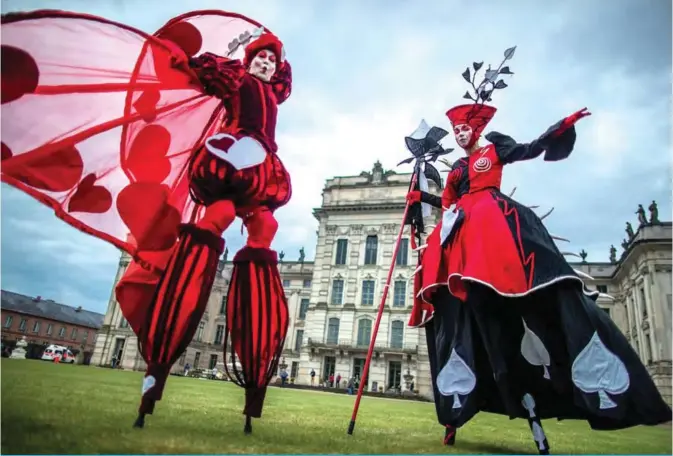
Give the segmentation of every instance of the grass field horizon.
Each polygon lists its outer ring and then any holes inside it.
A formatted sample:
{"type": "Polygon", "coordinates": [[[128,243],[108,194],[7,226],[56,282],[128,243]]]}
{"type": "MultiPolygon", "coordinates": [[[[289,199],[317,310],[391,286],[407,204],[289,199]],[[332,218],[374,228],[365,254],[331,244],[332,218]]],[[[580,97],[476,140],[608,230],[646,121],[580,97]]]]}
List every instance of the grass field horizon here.
{"type": "MultiPolygon", "coordinates": [[[[354,436],[346,433],[355,397],[318,391],[269,388],[263,417],[253,422],[253,435],[243,435],[243,391],[232,383],[171,376],[154,416],[148,416],[146,428],[142,430],[132,428],[140,398],[142,373],[83,366],[58,365],[39,361],[1,359],[2,425],[1,450],[3,454],[132,454],[163,453],[167,454],[290,453],[394,454],[399,453],[464,453],[537,454],[527,422],[484,413],[478,415],[460,430],[455,447],[446,447],[441,444],[442,428],[437,422],[433,403],[363,397],[354,436]]],[[[619,431],[592,431],[585,422],[546,420],[543,424],[553,454],[671,454],[671,426],[640,427],[619,431]]]]}

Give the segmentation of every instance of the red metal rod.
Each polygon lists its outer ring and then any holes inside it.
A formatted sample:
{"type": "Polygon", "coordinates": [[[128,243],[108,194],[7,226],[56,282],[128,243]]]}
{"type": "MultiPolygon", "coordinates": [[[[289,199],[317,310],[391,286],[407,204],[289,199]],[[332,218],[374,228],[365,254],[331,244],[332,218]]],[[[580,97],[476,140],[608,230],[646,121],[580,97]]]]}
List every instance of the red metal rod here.
{"type": "MultiPolygon", "coordinates": [[[[365,362],[359,387],[350,423],[348,429],[348,434],[352,435],[353,433],[361,399],[366,383],[369,367],[373,353],[376,339],[378,332],[393,273],[401,239],[404,230],[408,212],[410,207],[410,202],[407,201],[400,229],[397,237],[390,267],[388,273],[377,315],[370,342],[367,356],[365,362]]],[[[412,176],[410,188],[414,189],[416,184],[417,176],[416,170],[412,176]]]]}

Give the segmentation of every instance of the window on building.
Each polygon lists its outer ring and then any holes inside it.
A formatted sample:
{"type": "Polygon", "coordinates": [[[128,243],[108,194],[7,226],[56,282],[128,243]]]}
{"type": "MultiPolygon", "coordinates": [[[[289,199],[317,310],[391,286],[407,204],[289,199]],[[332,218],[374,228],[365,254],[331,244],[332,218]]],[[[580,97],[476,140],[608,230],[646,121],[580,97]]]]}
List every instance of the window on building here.
{"type": "Polygon", "coordinates": [[[221,298],[221,300],[219,312],[220,315],[225,315],[226,311],[227,299],[226,295],[221,298]]]}
{"type": "Polygon", "coordinates": [[[346,239],[338,239],[337,241],[336,248],[335,265],[345,265],[347,260],[347,256],[348,240],[346,239]]]}
{"type": "Polygon", "coordinates": [[[344,279],[334,279],[332,284],[331,303],[333,305],[339,305],[343,304],[344,279]]]}
{"type": "Polygon", "coordinates": [[[404,322],[398,320],[391,322],[390,344],[391,348],[396,348],[400,349],[403,348],[403,334],[404,322]]]}
{"type": "Polygon", "coordinates": [[[326,343],[331,344],[338,344],[339,331],[340,327],[340,319],[333,317],[328,320],[328,324],[327,337],[326,343]]]}
{"type": "Polygon", "coordinates": [[[608,292],[608,288],[607,285],[597,285],[597,291],[601,293],[606,293],[608,292]]]}
{"type": "Polygon", "coordinates": [[[21,318],[19,327],[19,331],[24,332],[26,331],[27,321],[25,318],[21,318]]]}
{"type": "Polygon", "coordinates": [[[642,307],[642,318],[644,319],[648,317],[648,313],[647,309],[646,298],[644,287],[640,287],[639,289],[640,299],[642,307]]]}
{"type": "Polygon", "coordinates": [[[205,328],[205,321],[200,321],[200,323],[199,323],[196,335],[196,339],[198,342],[202,342],[204,334],[205,328]]]}
{"type": "Polygon", "coordinates": [[[210,355],[209,364],[209,368],[211,371],[216,367],[218,359],[218,355],[216,354],[212,354],[210,355]]]}
{"type": "Polygon", "coordinates": [[[396,259],[396,266],[406,266],[408,263],[408,254],[409,240],[405,238],[400,240],[400,243],[396,259]]]}
{"type": "Polygon", "coordinates": [[[76,340],[77,336],[77,328],[73,328],[71,332],[71,340],[76,340]]]}
{"type": "Polygon", "coordinates": [[[368,346],[371,340],[371,336],[372,320],[364,318],[358,321],[357,338],[357,346],[368,346]]]}
{"type": "Polygon", "coordinates": [[[364,280],[362,283],[362,297],[361,304],[364,306],[370,306],[374,304],[374,300],[375,282],[374,280],[364,280]]]}
{"type": "Polygon", "coordinates": [[[13,320],[13,316],[7,316],[4,323],[4,328],[8,329],[9,328],[12,326],[13,320]]]}
{"type": "Polygon", "coordinates": [[[298,374],[299,362],[295,361],[293,361],[291,365],[291,373],[290,375],[291,377],[296,379],[296,378],[298,374]]]}
{"type": "Polygon", "coordinates": [[[179,365],[184,365],[186,360],[186,350],[181,356],[179,359],[179,365]]]}
{"type": "Polygon", "coordinates": [[[406,281],[402,280],[397,280],[394,284],[393,303],[393,307],[404,307],[406,302],[406,281]]]}
{"type": "Polygon", "coordinates": [[[295,343],[294,350],[295,352],[299,352],[303,343],[303,340],[304,330],[297,330],[296,333],[295,343]]]}
{"type": "Polygon", "coordinates": [[[128,328],[129,326],[129,324],[127,320],[124,316],[121,316],[120,322],[119,325],[120,328],[128,328]]]}
{"type": "Polygon", "coordinates": [[[366,237],[365,248],[365,258],[364,265],[375,265],[377,261],[377,257],[378,239],[376,235],[370,235],[366,237]]]}
{"type": "Polygon", "coordinates": [[[33,325],[32,332],[35,333],[39,333],[40,327],[40,323],[39,321],[35,321],[33,325]]]}
{"type": "Polygon", "coordinates": [[[87,331],[83,331],[82,339],[82,343],[85,344],[86,344],[88,340],[89,332],[87,331]]]}
{"type": "Polygon", "coordinates": [[[224,325],[217,325],[216,330],[214,341],[214,345],[219,345],[223,343],[223,339],[225,327],[224,325]]]}
{"type": "Polygon", "coordinates": [[[311,279],[304,279],[303,283],[303,287],[306,288],[310,288],[312,284],[312,283],[311,279]]]}
{"type": "Polygon", "coordinates": [[[601,308],[610,318],[610,309],[605,307],[601,307],[601,308]]]}
{"type": "Polygon", "coordinates": [[[64,338],[66,333],[66,327],[62,326],[59,330],[59,336],[60,338],[64,338]]]}
{"type": "Polygon", "coordinates": [[[47,335],[51,336],[53,331],[53,326],[52,324],[48,324],[46,332],[47,335]]]}
{"type": "Polygon", "coordinates": [[[283,282],[283,287],[290,287],[291,283],[291,281],[287,279],[284,279],[283,282]]]}
{"type": "Polygon", "coordinates": [[[201,353],[198,350],[195,354],[194,363],[192,367],[195,369],[198,369],[199,367],[201,353]]]}
{"type": "Polygon", "coordinates": [[[401,381],[402,363],[399,361],[390,361],[388,368],[388,375],[387,388],[395,388],[401,386],[401,381]]]}
{"type": "Polygon", "coordinates": [[[305,320],[309,306],[309,299],[307,298],[302,298],[300,302],[300,307],[298,319],[302,321],[305,320]]]}

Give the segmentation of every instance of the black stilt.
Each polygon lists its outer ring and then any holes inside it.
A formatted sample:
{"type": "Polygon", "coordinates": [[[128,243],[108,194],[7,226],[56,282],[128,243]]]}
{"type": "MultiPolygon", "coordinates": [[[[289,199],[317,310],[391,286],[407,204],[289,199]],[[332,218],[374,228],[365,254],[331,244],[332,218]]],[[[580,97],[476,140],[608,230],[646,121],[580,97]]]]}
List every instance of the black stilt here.
{"type": "Polygon", "coordinates": [[[453,446],[455,443],[457,431],[457,428],[454,427],[446,424],[445,428],[444,445],[451,446],[453,446]]]}
{"type": "Polygon", "coordinates": [[[145,422],[145,413],[139,413],[135,422],[133,426],[135,428],[144,428],[145,422]]]}
{"type": "Polygon", "coordinates": [[[246,415],[246,420],[244,428],[244,433],[247,434],[251,434],[252,432],[251,417],[248,415],[246,415]]]}

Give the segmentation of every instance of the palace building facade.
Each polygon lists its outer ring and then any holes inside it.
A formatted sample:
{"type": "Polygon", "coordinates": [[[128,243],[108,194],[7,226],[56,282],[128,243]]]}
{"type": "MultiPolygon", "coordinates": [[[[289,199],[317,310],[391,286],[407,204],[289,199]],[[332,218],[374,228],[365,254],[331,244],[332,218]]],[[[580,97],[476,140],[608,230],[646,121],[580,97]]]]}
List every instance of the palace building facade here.
{"type": "MultiPolygon", "coordinates": [[[[377,162],[371,171],[356,176],[336,177],[326,181],[321,206],[313,211],[318,224],[315,261],[305,261],[302,252],[298,261],[282,261],[279,266],[288,301],[291,319],[282,360],[296,384],[310,384],[310,371],[315,371],[317,379],[340,375],[344,384],[348,378],[361,375],[390,264],[394,261],[395,267],[377,337],[368,379],[367,390],[386,391],[397,386],[404,391],[412,385],[422,395],[431,396],[430,371],[424,330],[407,327],[412,304],[412,280],[416,259],[410,247],[409,228],[405,228],[397,257],[393,259],[394,244],[398,233],[411,175],[387,171],[377,162]]],[[[671,222],[642,224],[633,235],[620,258],[614,255],[610,262],[571,262],[574,268],[593,277],[587,286],[613,296],[615,300],[600,297],[598,302],[624,333],[647,367],[665,399],[671,403],[671,346],[672,288],[671,222]]],[[[205,313],[192,343],[173,369],[182,372],[187,364],[194,368],[221,367],[224,362],[222,348],[225,320],[225,301],[232,264],[224,258],[205,313]]],[[[137,347],[137,339],[123,317],[112,293],[102,327],[98,333],[92,364],[109,365],[114,355],[123,368],[141,370],[145,367],[137,347]]],[[[122,275],[131,258],[123,253],[115,283],[122,275]]],[[[439,193],[439,189],[431,187],[430,192],[439,193]]]]}

